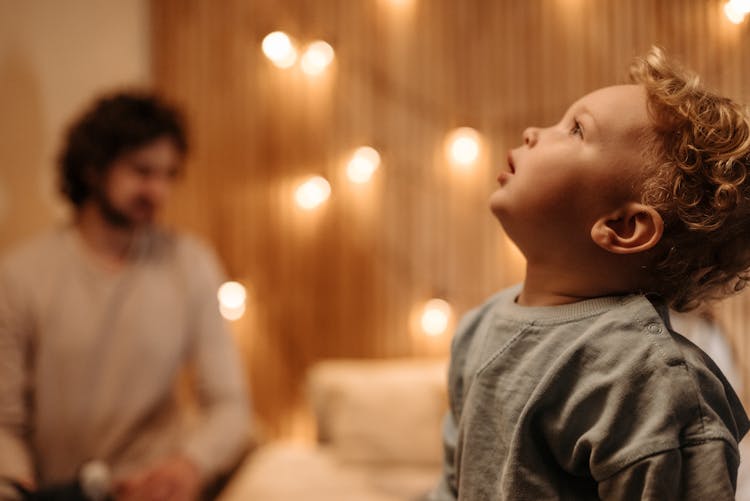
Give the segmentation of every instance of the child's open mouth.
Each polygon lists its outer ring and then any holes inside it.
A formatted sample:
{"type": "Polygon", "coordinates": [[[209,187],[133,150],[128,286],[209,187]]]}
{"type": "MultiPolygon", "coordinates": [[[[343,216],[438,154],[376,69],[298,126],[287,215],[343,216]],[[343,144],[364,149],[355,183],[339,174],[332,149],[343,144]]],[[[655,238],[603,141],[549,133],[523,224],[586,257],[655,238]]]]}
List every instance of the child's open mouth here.
{"type": "Polygon", "coordinates": [[[497,181],[502,185],[507,181],[509,177],[515,175],[515,167],[512,156],[512,152],[509,150],[507,157],[508,170],[502,170],[497,177],[497,181]]]}
{"type": "Polygon", "coordinates": [[[510,171],[511,175],[515,173],[515,167],[513,161],[512,154],[513,153],[509,151],[507,157],[507,161],[510,171]]]}

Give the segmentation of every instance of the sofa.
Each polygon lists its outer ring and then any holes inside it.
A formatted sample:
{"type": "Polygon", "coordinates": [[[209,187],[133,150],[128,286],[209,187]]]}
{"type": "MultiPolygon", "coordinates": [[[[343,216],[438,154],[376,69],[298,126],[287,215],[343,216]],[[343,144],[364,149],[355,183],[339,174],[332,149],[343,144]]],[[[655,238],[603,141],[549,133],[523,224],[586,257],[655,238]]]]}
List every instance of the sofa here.
{"type": "Polygon", "coordinates": [[[305,392],[316,421],[317,441],[312,444],[293,442],[273,442],[265,444],[253,453],[239,469],[220,497],[219,501],[288,501],[302,499],[309,501],[415,501],[423,499],[439,478],[442,458],[441,437],[441,422],[447,407],[446,382],[447,360],[398,359],[394,360],[328,360],[317,363],[308,373],[305,392]]]}

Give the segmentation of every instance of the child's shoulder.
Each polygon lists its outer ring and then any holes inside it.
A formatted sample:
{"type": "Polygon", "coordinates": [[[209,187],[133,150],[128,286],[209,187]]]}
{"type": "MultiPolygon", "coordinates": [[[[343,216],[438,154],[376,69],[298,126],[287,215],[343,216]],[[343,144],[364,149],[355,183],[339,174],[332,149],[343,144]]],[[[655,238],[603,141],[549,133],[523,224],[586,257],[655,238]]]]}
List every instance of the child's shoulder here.
{"type": "Polygon", "coordinates": [[[572,328],[576,333],[565,332],[569,343],[561,358],[572,364],[581,364],[586,371],[616,373],[625,382],[631,381],[636,385],[652,383],[657,380],[666,380],[674,393],[683,393],[698,400],[701,392],[720,387],[720,392],[725,392],[724,386],[731,390],[720,370],[702,350],[672,329],[667,307],[643,295],[635,294],[619,298],[609,307],[587,319],[572,321],[570,326],[562,326],[562,330],[572,328]]]}
{"type": "Polygon", "coordinates": [[[713,361],[695,345],[671,329],[667,311],[643,295],[631,295],[606,311],[580,324],[581,331],[576,334],[569,332],[571,343],[556,345],[561,351],[550,364],[537,393],[541,406],[557,409],[555,421],[566,436],[578,438],[596,436],[601,438],[599,446],[616,452],[600,465],[599,474],[606,476],[645,457],[713,441],[723,442],[736,452],[737,443],[747,431],[750,423],[737,395],[713,361]]]}

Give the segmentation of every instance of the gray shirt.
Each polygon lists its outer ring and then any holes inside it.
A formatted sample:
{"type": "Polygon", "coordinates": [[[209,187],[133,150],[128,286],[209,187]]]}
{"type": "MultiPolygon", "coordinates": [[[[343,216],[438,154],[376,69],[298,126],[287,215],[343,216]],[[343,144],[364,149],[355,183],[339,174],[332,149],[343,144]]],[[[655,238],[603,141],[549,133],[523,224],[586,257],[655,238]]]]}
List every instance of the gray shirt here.
{"type": "Polygon", "coordinates": [[[135,243],[129,264],[117,272],[103,268],[88,252],[72,227],[44,233],[9,254],[0,263],[0,476],[34,478],[42,485],[72,480],[83,463],[94,458],[106,462],[118,477],[143,467],[169,454],[184,453],[197,464],[208,478],[234,462],[248,440],[249,414],[246,389],[240,363],[225,324],[218,311],[216,293],[221,276],[219,265],[209,250],[194,239],[155,230],[145,231],[135,243]],[[177,385],[187,367],[194,384],[197,406],[193,421],[178,398],[177,385]]]}
{"type": "Polygon", "coordinates": [[[450,409],[444,423],[445,466],[443,478],[430,499],[475,501],[504,500],[592,499],[733,500],[739,457],[737,444],[750,425],[739,399],[717,367],[703,352],[670,328],[666,309],[657,308],[644,296],[603,297],[554,307],[524,307],[515,303],[519,286],[503,291],[462,319],[453,342],[449,375],[450,409]]]}

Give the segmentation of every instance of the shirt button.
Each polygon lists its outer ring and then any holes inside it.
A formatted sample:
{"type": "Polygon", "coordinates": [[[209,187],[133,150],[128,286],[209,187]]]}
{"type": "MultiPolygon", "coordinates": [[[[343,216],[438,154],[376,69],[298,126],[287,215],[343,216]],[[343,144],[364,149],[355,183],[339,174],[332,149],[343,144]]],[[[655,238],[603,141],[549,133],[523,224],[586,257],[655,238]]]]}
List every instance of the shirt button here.
{"type": "Polygon", "coordinates": [[[662,328],[659,324],[655,323],[651,323],[647,325],[647,331],[651,334],[658,335],[662,333],[662,328]]]}

